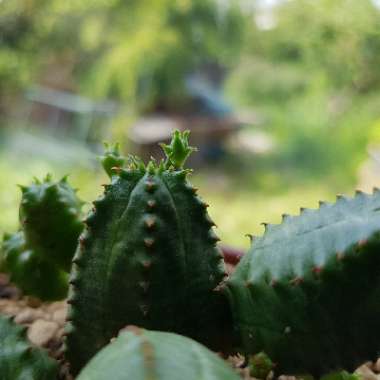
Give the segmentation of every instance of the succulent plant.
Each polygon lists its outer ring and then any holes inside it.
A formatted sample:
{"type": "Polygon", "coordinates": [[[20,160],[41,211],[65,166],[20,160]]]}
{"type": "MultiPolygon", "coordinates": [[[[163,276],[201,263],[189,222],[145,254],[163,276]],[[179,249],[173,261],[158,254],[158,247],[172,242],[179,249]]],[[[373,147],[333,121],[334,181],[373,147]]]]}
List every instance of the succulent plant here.
{"type": "Polygon", "coordinates": [[[10,235],[5,233],[2,246],[3,258],[2,270],[4,270],[10,274],[10,280],[14,283],[26,294],[38,297],[43,300],[55,300],[62,299],[67,295],[68,285],[68,275],[63,271],[49,261],[43,259],[41,255],[35,250],[27,248],[23,232],[21,231],[10,235]]]}
{"type": "MultiPolygon", "coordinates": [[[[193,149],[188,142],[188,133],[175,131],[170,145],[162,145],[167,158],[159,164],[152,159],[146,166],[139,158],[131,156],[127,159],[119,154],[118,145],[108,145],[102,163],[111,180],[85,220],[86,227],[80,237],[71,272],[66,347],[66,355],[73,374],[78,374],[89,360],[78,379],[103,379],[123,373],[134,379],[144,378],[171,379],[188,376],[199,379],[202,373],[205,380],[226,378],[223,366],[214,363],[215,357],[193,341],[171,334],[176,333],[188,336],[212,348],[227,352],[232,348],[251,359],[251,372],[264,378],[273,365],[277,373],[320,375],[342,369],[351,369],[378,354],[380,345],[380,192],[376,189],[372,195],[358,192],[354,198],[339,196],[335,204],[321,202],[319,210],[302,209],[299,216],[284,215],[281,225],[267,225],[263,237],[253,238],[252,247],[243,257],[230,278],[226,278],[223,262],[206,204],[196,194],[196,190],[188,181],[190,170],[182,168],[193,149]],[[168,333],[132,329],[122,333],[108,348],[102,349],[127,324],[168,333]],[[177,358],[180,375],[169,374],[169,357],[177,358]]],[[[47,282],[59,285],[57,271],[68,270],[76,239],[82,226],[78,219],[80,202],[64,180],[54,184],[49,176],[43,183],[36,182],[30,188],[24,188],[20,214],[25,230],[5,237],[3,247],[5,264],[16,282],[29,291],[41,292],[47,282]],[[38,266],[40,272],[32,272],[38,266]]],[[[340,371],[336,376],[343,379],[350,375],[340,371]]]]}
{"type": "Polygon", "coordinates": [[[67,354],[74,374],[125,325],[132,324],[151,329],[176,332],[207,342],[219,339],[221,326],[229,316],[227,305],[221,295],[214,291],[225,275],[221,251],[215,246],[218,239],[212,229],[214,225],[207,212],[207,205],[196,194],[196,190],[187,180],[189,171],[182,168],[185,158],[193,148],[188,146],[187,135],[175,132],[167,161],[158,165],[151,160],[146,167],[140,162],[132,161],[127,168],[117,170],[118,174],[105,189],[104,195],[94,203],[94,208],[85,221],[87,227],[80,239],[80,246],[74,258],[74,266],[71,275],[71,293],[68,301],[71,305],[68,318],[67,354]]]}
{"type": "Polygon", "coordinates": [[[53,300],[62,299],[67,295],[68,285],[68,272],[71,267],[71,261],[78,243],[78,238],[83,228],[83,224],[80,220],[80,216],[82,203],[78,198],[65,177],[55,183],[49,174],[42,182],[37,179],[29,186],[20,186],[22,191],[22,198],[20,206],[20,220],[22,229],[14,234],[5,234],[3,239],[1,261],[1,268],[10,274],[11,281],[18,285],[25,294],[32,295],[44,300],[53,300]]]}
{"type": "Polygon", "coordinates": [[[358,191],[354,198],[338,197],[336,204],[322,203],[319,210],[302,209],[300,216],[284,216],[281,225],[266,225],[266,231],[262,237],[254,239],[252,247],[239,264],[226,285],[226,293],[229,297],[235,325],[240,333],[242,350],[247,354],[265,351],[277,365],[276,369],[281,373],[310,373],[317,376],[332,370],[353,368],[364,361],[375,358],[379,351],[380,343],[380,191],[376,190],[372,196],[358,191]]]}
{"type": "Polygon", "coordinates": [[[58,369],[57,363],[52,359],[41,349],[31,346],[27,341],[25,335],[25,328],[15,325],[9,317],[4,317],[0,316],[0,374],[2,380],[56,380],[58,369]]]}
{"type": "Polygon", "coordinates": [[[149,379],[162,380],[180,379],[185,380],[239,380],[240,378],[229,365],[216,355],[198,343],[188,338],[171,333],[144,330],[136,327],[129,327],[120,333],[116,339],[97,354],[81,372],[76,380],[107,380],[111,378],[115,380],[122,380],[126,379],[141,380],[149,379]]]}
{"type": "Polygon", "coordinates": [[[67,182],[67,177],[63,177],[59,182],[53,182],[51,175],[47,175],[42,182],[37,179],[29,186],[20,186],[22,193],[22,198],[20,208],[20,221],[24,231],[26,243],[29,248],[37,251],[46,260],[68,272],[70,271],[72,258],[75,252],[78,242],[78,238],[83,228],[83,224],[80,219],[81,215],[81,208],[83,203],[78,198],[75,191],[67,182]]]}

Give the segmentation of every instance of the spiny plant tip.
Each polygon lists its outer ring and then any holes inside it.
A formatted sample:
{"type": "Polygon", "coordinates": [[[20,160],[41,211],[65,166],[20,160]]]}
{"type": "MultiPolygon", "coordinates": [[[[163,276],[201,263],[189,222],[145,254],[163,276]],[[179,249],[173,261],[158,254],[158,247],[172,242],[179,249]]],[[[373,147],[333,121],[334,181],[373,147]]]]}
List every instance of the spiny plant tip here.
{"type": "Polygon", "coordinates": [[[117,142],[113,143],[104,141],[103,144],[105,148],[105,154],[113,154],[117,156],[121,155],[120,154],[120,144],[117,142]]]}
{"type": "Polygon", "coordinates": [[[188,130],[181,132],[179,130],[175,130],[172,135],[172,139],[170,145],[164,144],[165,143],[160,144],[167,158],[167,163],[168,168],[171,164],[175,169],[181,169],[185,162],[192,152],[197,151],[197,148],[190,146],[188,141],[190,132],[188,130]]]}

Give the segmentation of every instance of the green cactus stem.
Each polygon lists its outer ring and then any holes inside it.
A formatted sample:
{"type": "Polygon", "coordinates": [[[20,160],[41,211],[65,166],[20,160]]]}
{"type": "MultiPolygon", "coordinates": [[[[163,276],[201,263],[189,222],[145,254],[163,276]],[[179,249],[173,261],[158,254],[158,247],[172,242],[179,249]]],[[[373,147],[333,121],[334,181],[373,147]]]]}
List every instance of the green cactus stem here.
{"type": "Polygon", "coordinates": [[[122,380],[126,379],[141,380],[151,379],[158,380],[236,380],[240,378],[223,360],[203,346],[188,338],[171,333],[142,330],[136,327],[129,327],[120,333],[116,339],[97,354],[81,372],[76,380],[122,380]]]}
{"type": "Polygon", "coordinates": [[[25,328],[15,325],[10,318],[0,316],[0,376],[2,380],[53,380],[57,379],[58,369],[57,363],[46,354],[43,350],[36,347],[32,347],[27,341],[25,335],[25,328]]]}
{"type": "MultiPolygon", "coordinates": [[[[175,332],[192,337],[208,344],[221,336],[218,323],[229,323],[228,307],[221,295],[214,290],[225,276],[222,254],[216,245],[218,239],[213,230],[214,224],[207,212],[207,205],[196,194],[196,190],[187,180],[188,170],[167,168],[161,163],[158,167],[153,160],[145,167],[135,160],[126,169],[122,169],[117,176],[113,176],[111,185],[106,185],[103,197],[94,202],[94,209],[88,216],[86,222],[87,227],[80,239],[80,246],[74,258],[74,264],[71,276],[71,287],[68,334],[67,339],[67,356],[75,373],[124,326],[130,324],[143,326],[150,329],[175,332]]],[[[187,147],[187,134],[174,133],[173,140],[179,139],[187,147]]],[[[170,157],[178,163],[176,153],[170,157]]]]}
{"type": "Polygon", "coordinates": [[[120,154],[120,148],[118,143],[113,143],[115,144],[104,142],[105,150],[104,155],[100,157],[101,164],[106,172],[110,178],[115,174],[114,168],[121,168],[125,165],[126,161],[126,157],[120,154]]]}
{"type": "Polygon", "coordinates": [[[4,235],[4,240],[2,246],[3,258],[2,269],[10,274],[10,280],[18,286],[25,294],[34,296],[46,301],[63,299],[67,295],[68,285],[68,275],[52,263],[43,259],[39,253],[34,250],[27,248],[25,242],[24,233],[20,231],[11,235],[4,235]]]}
{"type": "Polygon", "coordinates": [[[24,231],[26,243],[28,247],[37,252],[46,260],[68,272],[71,267],[71,261],[76,249],[78,242],[78,238],[83,228],[83,224],[80,219],[81,215],[81,208],[83,203],[78,198],[75,192],[68,183],[66,176],[57,182],[53,182],[51,176],[47,175],[45,179],[41,182],[37,179],[29,186],[20,186],[22,191],[22,198],[20,208],[20,221],[24,231]]]}
{"type": "Polygon", "coordinates": [[[372,195],[357,192],[354,198],[339,196],[335,204],[321,203],[319,210],[301,209],[300,217],[284,215],[282,225],[267,225],[263,237],[254,238],[252,248],[242,259],[226,286],[226,293],[229,298],[236,325],[240,331],[242,349],[247,355],[265,351],[276,364],[277,373],[310,373],[316,376],[336,370],[354,368],[364,361],[376,358],[380,345],[380,192],[377,188],[372,195]]]}

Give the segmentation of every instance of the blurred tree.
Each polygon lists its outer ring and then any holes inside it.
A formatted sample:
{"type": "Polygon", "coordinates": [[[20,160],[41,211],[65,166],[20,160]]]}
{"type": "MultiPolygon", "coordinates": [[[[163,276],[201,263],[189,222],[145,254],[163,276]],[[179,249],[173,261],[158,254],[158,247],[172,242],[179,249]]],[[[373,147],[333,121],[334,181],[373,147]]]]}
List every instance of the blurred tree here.
{"type": "Polygon", "coordinates": [[[246,23],[237,0],[222,1],[214,0],[83,0],[79,1],[69,0],[3,0],[0,4],[0,81],[4,76],[8,81],[1,81],[0,93],[22,87],[27,81],[42,75],[46,76],[53,66],[56,71],[54,80],[59,80],[59,66],[64,66],[74,79],[77,87],[83,92],[99,98],[108,97],[124,100],[140,109],[151,109],[158,106],[177,107],[186,101],[183,90],[185,75],[205,64],[211,63],[218,67],[228,66],[236,60],[242,44],[246,23]]]}
{"type": "Polygon", "coordinates": [[[313,70],[323,71],[327,76],[328,83],[332,86],[338,88],[349,88],[362,92],[368,91],[380,87],[380,73],[378,69],[380,64],[380,11],[371,0],[295,0],[284,2],[275,8],[276,26],[268,31],[256,30],[254,42],[251,47],[254,54],[267,56],[273,61],[300,63],[313,70]]]}

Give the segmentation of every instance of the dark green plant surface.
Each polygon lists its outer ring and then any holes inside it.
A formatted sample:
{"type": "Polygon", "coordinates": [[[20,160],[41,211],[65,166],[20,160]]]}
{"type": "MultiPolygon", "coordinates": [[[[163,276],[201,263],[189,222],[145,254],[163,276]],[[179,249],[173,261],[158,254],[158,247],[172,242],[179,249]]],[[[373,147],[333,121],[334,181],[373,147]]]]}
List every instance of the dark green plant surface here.
{"type": "Polygon", "coordinates": [[[253,240],[253,246],[241,261],[226,287],[236,325],[240,331],[242,348],[247,354],[265,351],[276,364],[277,373],[309,373],[317,375],[344,368],[350,370],[364,361],[375,358],[379,351],[380,331],[380,304],[379,300],[380,294],[380,191],[375,189],[373,196],[358,192],[354,198],[339,197],[335,204],[322,203],[319,210],[303,209],[300,216],[284,216],[281,225],[267,225],[265,235],[253,240]]]}
{"type": "Polygon", "coordinates": [[[78,242],[78,238],[83,228],[83,224],[80,219],[82,203],[78,198],[75,191],[68,183],[66,176],[57,182],[52,181],[52,177],[48,174],[42,182],[36,179],[30,186],[21,186],[22,194],[22,198],[20,208],[20,221],[23,227],[27,246],[37,251],[46,260],[68,272],[70,271],[72,258],[75,252],[78,242]]]}
{"type": "Polygon", "coordinates": [[[58,369],[57,363],[52,359],[41,349],[32,346],[26,341],[25,332],[25,328],[15,325],[9,318],[0,316],[0,376],[1,380],[53,380],[57,379],[58,369]]]}
{"type": "MultiPolygon", "coordinates": [[[[151,329],[176,332],[212,345],[213,340],[220,337],[220,326],[228,316],[228,307],[215,289],[225,276],[221,252],[216,246],[218,239],[212,229],[214,225],[207,212],[207,205],[196,195],[196,191],[187,180],[188,170],[172,165],[178,163],[177,157],[170,157],[165,164],[157,166],[152,160],[146,167],[140,162],[134,161],[125,169],[118,169],[119,176],[114,176],[111,185],[106,185],[103,197],[94,202],[94,209],[88,216],[86,222],[87,227],[80,239],[80,248],[76,254],[71,279],[72,286],[69,301],[71,305],[68,316],[67,357],[71,364],[73,373],[77,373],[89,359],[126,325],[131,324],[151,329]]],[[[173,141],[172,146],[183,154],[183,149],[191,149],[185,144],[178,150],[179,141],[173,141]]],[[[173,140],[182,136],[174,135],[173,140]]]]}
{"type": "Polygon", "coordinates": [[[170,333],[143,330],[136,327],[129,327],[120,333],[119,337],[98,353],[81,372],[76,380],[106,380],[110,379],[117,380],[131,379],[136,380],[213,380],[236,380],[240,379],[233,369],[214,353],[210,351],[200,344],[186,337],[170,333]]]}
{"type": "Polygon", "coordinates": [[[24,231],[20,231],[10,235],[5,233],[2,248],[3,253],[1,270],[9,273],[11,281],[16,284],[25,294],[35,296],[43,300],[57,300],[62,299],[67,295],[68,287],[68,275],[52,263],[46,260],[36,251],[27,247],[25,243],[24,231]]]}

